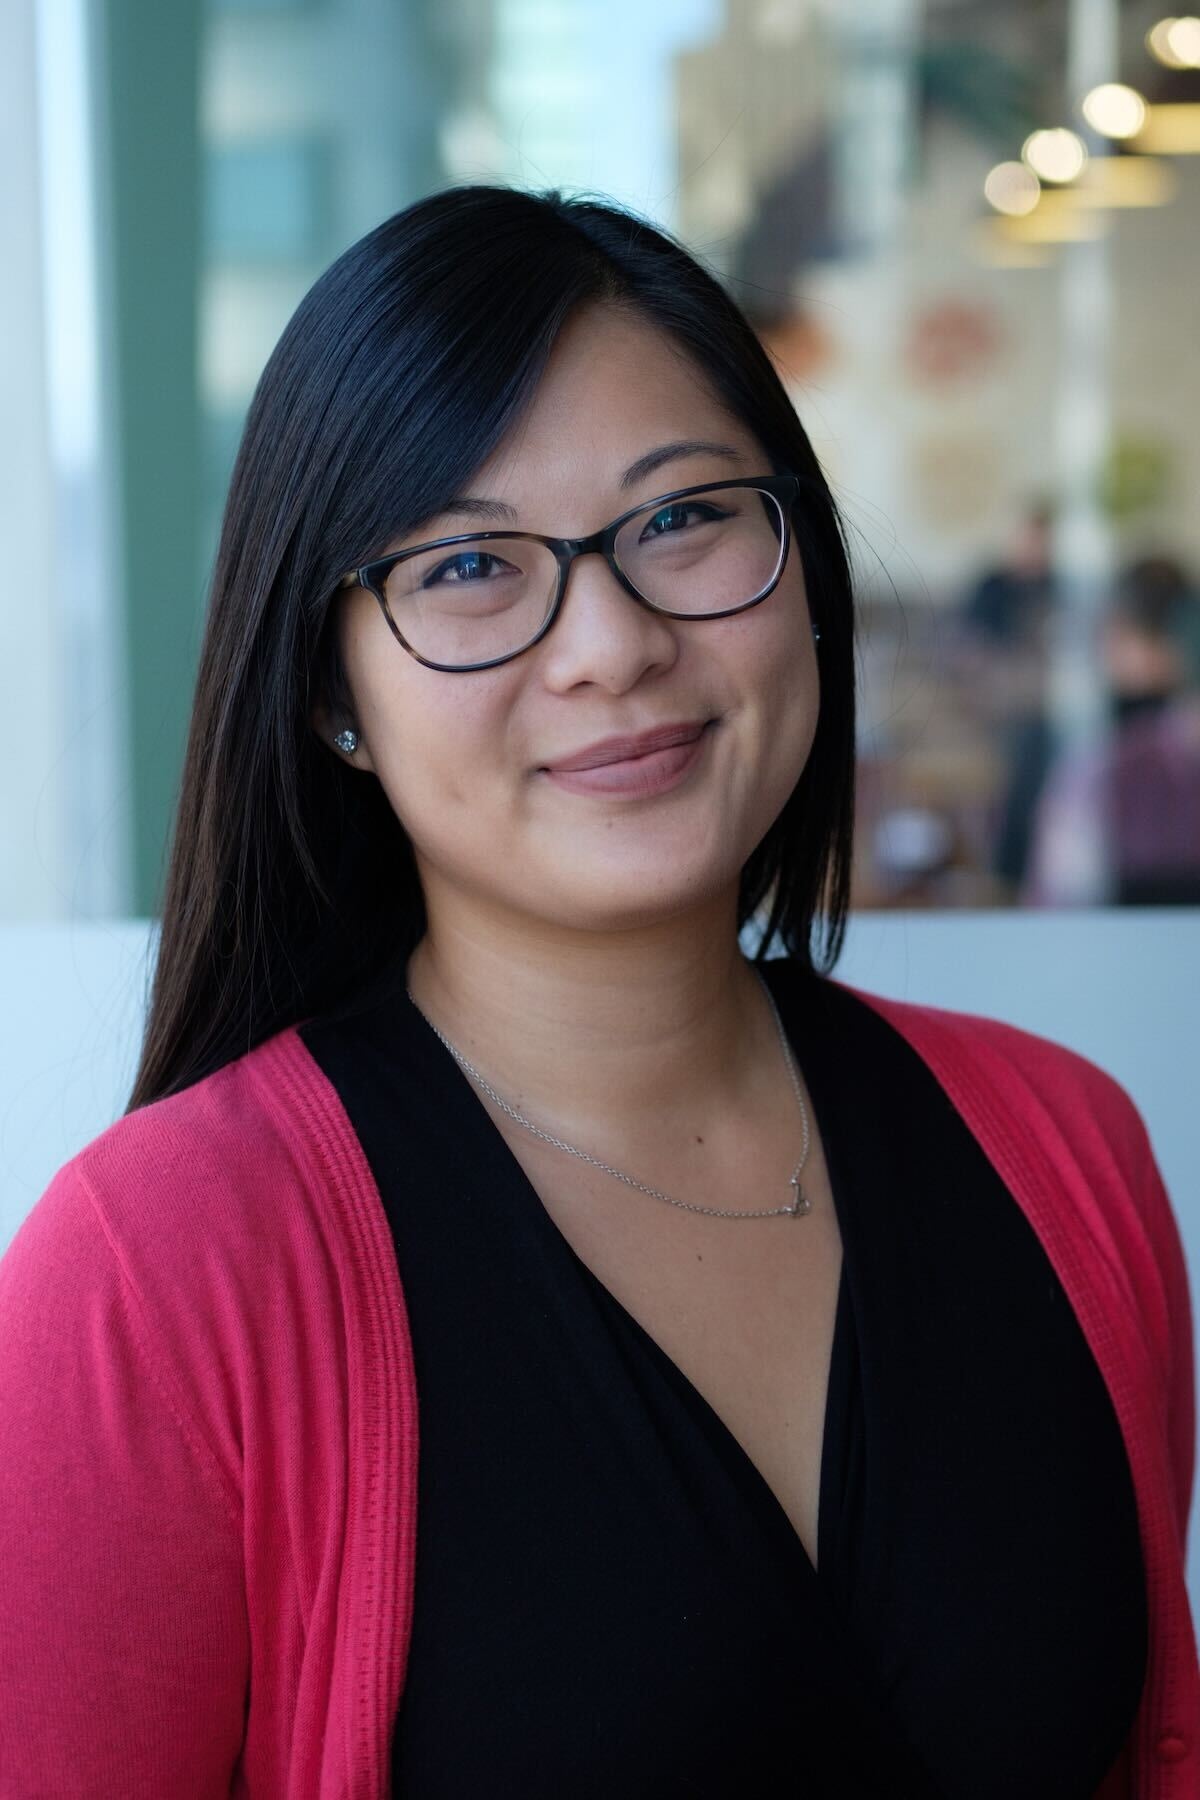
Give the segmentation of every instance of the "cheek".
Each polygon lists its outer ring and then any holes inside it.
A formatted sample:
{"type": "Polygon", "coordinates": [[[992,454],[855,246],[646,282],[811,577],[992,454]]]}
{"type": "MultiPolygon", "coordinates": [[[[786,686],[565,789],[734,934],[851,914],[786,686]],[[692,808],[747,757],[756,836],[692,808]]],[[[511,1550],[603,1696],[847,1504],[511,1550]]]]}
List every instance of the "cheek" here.
{"type": "Polygon", "coordinates": [[[341,645],[355,712],[370,755],[371,766],[392,809],[418,850],[438,860],[460,860],[467,844],[478,839],[480,816],[506,801],[499,789],[513,758],[508,754],[524,676],[518,662],[496,670],[457,675],[424,669],[394,639],[373,600],[362,595],[363,605],[349,606],[343,616],[341,645]]]}
{"type": "Polygon", "coordinates": [[[815,738],[820,702],[820,681],[818,657],[802,591],[795,602],[762,622],[766,628],[747,642],[742,668],[743,690],[746,701],[747,752],[741,772],[751,785],[742,795],[752,836],[760,835],[783,807],[804,770],[815,738]]]}
{"type": "MultiPolygon", "coordinates": [[[[788,592],[769,597],[761,610],[744,615],[745,630],[727,642],[730,669],[737,669],[736,679],[773,748],[778,739],[807,746],[814,730],[819,697],[819,665],[802,583],[798,582],[788,592]],[[771,605],[777,596],[782,604],[771,605]]],[[[727,623],[738,625],[737,617],[727,623]]]]}
{"type": "Polygon", "coordinates": [[[806,754],[815,732],[820,699],[819,666],[814,646],[809,637],[798,640],[794,638],[779,646],[763,676],[764,690],[776,733],[794,745],[801,744],[806,754]]]}
{"type": "Polygon", "coordinates": [[[807,764],[816,733],[819,704],[818,680],[811,659],[801,653],[777,660],[765,676],[766,693],[761,715],[762,738],[760,743],[761,793],[752,803],[757,806],[759,799],[772,819],[785,803],[807,764]]]}
{"type": "Polygon", "coordinates": [[[819,662],[803,574],[794,545],[780,596],[783,603],[774,613],[766,649],[771,662],[769,677],[774,693],[789,697],[799,712],[815,714],[819,691],[819,662]]]}
{"type": "Polygon", "coordinates": [[[491,672],[462,676],[426,671],[416,664],[385,682],[376,682],[369,697],[365,722],[375,770],[394,811],[419,848],[423,842],[444,841],[479,811],[505,768],[505,746],[511,707],[503,685],[491,672]]]}

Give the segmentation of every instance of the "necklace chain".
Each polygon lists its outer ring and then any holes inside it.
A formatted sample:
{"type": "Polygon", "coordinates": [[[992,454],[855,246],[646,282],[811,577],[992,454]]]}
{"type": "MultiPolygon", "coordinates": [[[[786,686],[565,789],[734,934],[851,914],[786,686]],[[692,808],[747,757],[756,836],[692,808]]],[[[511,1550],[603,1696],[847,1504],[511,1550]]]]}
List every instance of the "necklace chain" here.
{"type": "MultiPolygon", "coordinates": [[[[794,1191],[792,1199],[780,1207],[749,1210],[702,1206],[675,1198],[594,1157],[584,1150],[540,1128],[509,1104],[418,1007],[430,1028],[459,1066],[506,1115],[531,1135],[642,1193],[682,1209],[711,1216],[735,1218],[754,1218],[778,1216],[804,1216],[812,1206],[801,1185],[799,1177],[807,1159],[810,1140],[809,1122],[798,1070],[774,997],[764,977],[756,968],[756,974],[768,1001],[802,1119],[803,1138],[801,1155],[787,1183],[794,1191]]],[[[418,1006],[409,990],[409,1002],[418,1006]]]]}

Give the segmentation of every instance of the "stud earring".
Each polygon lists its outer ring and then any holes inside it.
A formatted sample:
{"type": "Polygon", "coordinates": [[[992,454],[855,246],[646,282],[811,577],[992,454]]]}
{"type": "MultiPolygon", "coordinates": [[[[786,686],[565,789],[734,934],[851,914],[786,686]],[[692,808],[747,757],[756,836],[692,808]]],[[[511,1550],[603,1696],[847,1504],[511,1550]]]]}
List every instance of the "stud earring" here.
{"type": "Polygon", "coordinates": [[[819,641],[821,636],[820,628],[815,623],[813,626],[813,633],[814,641],[819,641]]]}
{"type": "Polygon", "coordinates": [[[357,733],[351,729],[344,729],[337,734],[333,740],[336,746],[348,754],[352,754],[356,750],[359,741],[357,733]]]}

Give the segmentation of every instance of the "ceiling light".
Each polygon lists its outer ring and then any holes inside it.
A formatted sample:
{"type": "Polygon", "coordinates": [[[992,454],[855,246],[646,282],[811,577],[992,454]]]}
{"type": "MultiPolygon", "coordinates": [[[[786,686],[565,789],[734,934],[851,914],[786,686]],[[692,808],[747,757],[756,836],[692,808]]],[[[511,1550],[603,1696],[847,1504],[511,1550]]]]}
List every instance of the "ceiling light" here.
{"type": "Polygon", "coordinates": [[[1059,183],[1071,182],[1081,173],[1087,161],[1086,148],[1077,134],[1065,128],[1035,130],[1026,140],[1022,148],[1022,159],[1034,173],[1043,180],[1059,183]]]}
{"type": "Polygon", "coordinates": [[[1146,102],[1133,88],[1117,83],[1105,83],[1094,88],[1083,98],[1081,110],[1089,125],[1100,135],[1115,139],[1125,139],[1136,135],[1143,125],[1146,115],[1146,102]]]}
{"type": "Polygon", "coordinates": [[[1005,161],[993,167],[986,178],[984,185],[985,196],[995,210],[1006,215],[1017,216],[1028,214],[1038,203],[1041,191],[1038,179],[1025,164],[1017,161],[1005,161]]]}
{"type": "Polygon", "coordinates": [[[1175,69],[1200,67],[1200,19],[1193,16],[1176,17],[1170,16],[1158,21],[1147,34],[1145,42],[1150,52],[1162,65],[1175,69]]]}
{"type": "Polygon", "coordinates": [[[1190,68],[1200,67],[1200,18],[1192,16],[1174,18],[1166,34],[1168,45],[1176,61],[1176,66],[1190,68]]]}

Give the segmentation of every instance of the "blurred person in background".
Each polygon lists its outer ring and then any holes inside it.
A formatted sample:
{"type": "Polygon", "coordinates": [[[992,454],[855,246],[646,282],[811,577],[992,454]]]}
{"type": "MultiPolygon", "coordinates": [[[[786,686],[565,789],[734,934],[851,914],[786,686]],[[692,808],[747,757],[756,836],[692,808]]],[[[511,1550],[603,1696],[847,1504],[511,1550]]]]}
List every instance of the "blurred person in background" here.
{"type": "Polygon", "coordinates": [[[957,663],[994,732],[1004,772],[998,799],[990,869],[1014,899],[1026,871],[1035,807],[1053,755],[1053,736],[1047,708],[1046,651],[1055,592],[1051,557],[1054,510],[1047,498],[1038,495],[1020,517],[1005,555],[976,581],[959,611],[960,643],[957,663]]]}
{"type": "Polygon", "coordinates": [[[0,1259],[0,1516],[7,1590],[0,1626],[0,1794],[338,1800],[350,1795],[692,1800],[799,1793],[899,1800],[1194,1794],[1187,1742],[1200,1705],[1183,1561],[1195,1446],[1190,1298],[1176,1223],[1142,1118],[1121,1084],[1069,1048],[999,1021],[874,995],[830,978],[845,929],[854,810],[855,610],[841,518],[807,434],[764,348],[714,274],[650,222],[604,202],[472,184],[427,196],[347,249],[303,299],[260,377],[230,485],[201,658],[142,1058],[127,1114],[63,1167],[0,1259]]]}
{"type": "Polygon", "coordinates": [[[1048,499],[1038,496],[1019,517],[1004,555],[978,578],[964,602],[963,620],[968,630],[984,641],[1002,647],[1018,647],[1039,638],[1054,595],[1051,552],[1054,511],[1048,499]]]}
{"type": "Polygon", "coordinates": [[[1029,904],[1195,905],[1200,902],[1200,689],[1192,661],[1198,605],[1195,589],[1179,562],[1162,555],[1141,558],[1127,567],[1099,634],[1110,725],[1103,743],[1065,754],[1051,766],[1034,817],[1030,863],[1021,896],[1029,904]],[[1083,849],[1096,819],[1102,822],[1108,869],[1105,891],[1095,891],[1090,859],[1083,849]]]}

